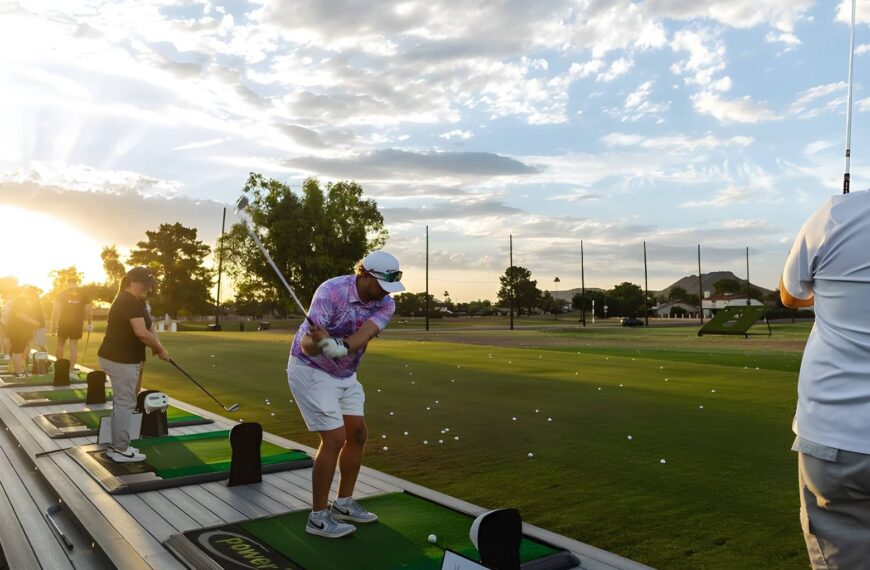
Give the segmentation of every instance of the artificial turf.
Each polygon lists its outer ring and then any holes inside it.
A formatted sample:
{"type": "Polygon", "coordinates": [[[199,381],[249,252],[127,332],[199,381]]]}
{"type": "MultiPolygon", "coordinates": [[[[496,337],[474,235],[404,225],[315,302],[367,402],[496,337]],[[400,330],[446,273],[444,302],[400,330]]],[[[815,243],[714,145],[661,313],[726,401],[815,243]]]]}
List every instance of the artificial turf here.
{"type": "MultiPolygon", "coordinates": [[[[19,392],[19,395],[26,400],[38,400],[47,399],[51,401],[59,401],[66,402],[75,400],[79,400],[85,402],[87,394],[87,389],[65,389],[61,390],[48,390],[29,392],[19,392]]],[[[112,390],[106,387],[106,396],[107,400],[112,399],[112,390]]]]}
{"type": "MultiPolygon", "coordinates": [[[[113,409],[104,409],[102,410],[94,410],[69,412],[64,415],[71,417],[68,426],[78,425],[82,425],[88,429],[94,430],[99,428],[101,418],[112,415],[113,409]]],[[[167,406],[167,419],[170,426],[174,423],[186,421],[203,419],[198,415],[193,413],[173,406],[167,406]]],[[[62,414],[53,414],[53,416],[58,416],[62,414]]]]}
{"type": "MultiPolygon", "coordinates": [[[[326,539],[307,534],[304,530],[309,510],[240,523],[239,527],[261,540],[301,567],[315,569],[379,568],[383,569],[432,570],[440,569],[445,546],[477,561],[480,556],[468,537],[473,518],[409,494],[394,493],[359,501],[365,508],[378,514],[378,523],[357,525],[357,531],[346,539],[329,541],[328,548],[324,548],[326,539]],[[434,533],[438,539],[438,545],[428,544],[427,537],[434,533]]],[[[521,562],[537,559],[556,552],[553,548],[535,541],[523,538],[520,551],[521,562]]]]}
{"type": "MultiPolygon", "coordinates": [[[[658,568],[795,568],[807,564],[799,522],[795,455],[790,449],[798,367],[809,324],[775,324],[773,338],[696,337],[696,326],[631,329],[595,326],[581,330],[451,331],[427,334],[388,330],[372,343],[358,374],[367,394],[366,414],[370,435],[365,464],[485,507],[517,506],[528,522],[658,568]]],[[[287,387],[285,367],[292,334],[279,332],[169,333],[162,338],[175,359],[223,400],[242,403],[239,413],[229,416],[262,423],[265,430],[314,446],[317,438],[307,431],[287,387]]],[[[217,413],[225,413],[190,383],[163,363],[148,361],[144,385],[217,413]]]]}
{"type": "MultiPolygon", "coordinates": [[[[138,449],[147,456],[149,465],[154,468],[157,475],[165,479],[216,472],[229,471],[232,453],[229,438],[229,431],[224,430],[158,438],[140,439],[133,442],[138,449]]],[[[264,440],[261,445],[261,465],[267,465],[307,459],[308,455],[302,452],[284,448],[264,440]]]]}

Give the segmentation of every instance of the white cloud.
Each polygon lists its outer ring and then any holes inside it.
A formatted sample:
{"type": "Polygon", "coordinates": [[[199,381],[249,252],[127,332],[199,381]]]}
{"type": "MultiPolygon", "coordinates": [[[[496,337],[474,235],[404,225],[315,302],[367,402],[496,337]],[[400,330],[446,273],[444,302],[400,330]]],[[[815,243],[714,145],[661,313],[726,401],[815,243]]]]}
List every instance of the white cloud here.
{"type": "Polygon", "coordinates": [[[636,121],[646,117],[659,117],[670,109],[670,102],[653,102],[649,98],[654,82],[650,80],[643,83],[634,91],[628,94],[622,108],[612,108],[607,111],[610,115],[618,118],[622,121],[636,121]]]}
{"type": "Polygon", "coordinates": [[[726,139],[722,139],[711,134],[698,138],[690,138],[681,134],[669,136],[650,138],[646,138],[639,135],[631,135],[620,133],[612,133],[602,137],[601,142],[608,147],[638,147],[652,150],[685,153],[692,153],[700,149],[709,150],[730,146],[740,148],[749,146],[753,141],[752,137],[736,136],[726,139]]]}
{"type": "Polygon", "coordinates": [[[780,117],[763,103],[755,102],[749,95],[738,98],[728,100],[721,98],[718,94],[708,91],[703,91],[690,97],[697,112],[709,114],[721,122],[726,123],[755,123],[779,119],[780,117]]]}
{"type": "Polygon", "coordinates": [[[799,94],[797,98],[788,108],[788,113],[803,118],[808,118],[817,116],[825,111],[831,111],[841,106],[846,101],[842,95],[845,92],[847,85],[844,81],[830,83],[814,86],[803,91],[799,94]],[[830,100],[822,107],[812,107],[812,104],[818,100],[836,94],[840,96],[830,100]]]}
{"type": "Polygon", "coordinates": [[[463,140],[467,140],[471,139],[475,135],[470,131],[466,131],[455,129],[448,132],[442,133],[439,137],[447,140],[456,139],[463,140]]]}
{"type": "Polygon", "coordinates": [[[616,78],[625,74],[633,67],[634,62],[631,58],[621,57],[612,62],[607,71],[598,75],[596,80],[607,82],[614,80],[616,78]]]}

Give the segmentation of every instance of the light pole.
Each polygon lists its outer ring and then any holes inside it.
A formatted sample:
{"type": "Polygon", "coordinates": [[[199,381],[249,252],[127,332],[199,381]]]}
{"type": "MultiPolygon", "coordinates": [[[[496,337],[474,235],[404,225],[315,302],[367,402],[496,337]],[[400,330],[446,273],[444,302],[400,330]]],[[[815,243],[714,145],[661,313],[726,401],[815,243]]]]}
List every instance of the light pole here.
{"type": "MultiPolygon", "coordinates": [[[[554,320],[558,320],[558,315],[560,304],[557,296],[554,296],[554,320]]],[[[560,283],[560,279],[557,275],[554,280],[554,293],[558,293],[558,283],[560,283]]]]}

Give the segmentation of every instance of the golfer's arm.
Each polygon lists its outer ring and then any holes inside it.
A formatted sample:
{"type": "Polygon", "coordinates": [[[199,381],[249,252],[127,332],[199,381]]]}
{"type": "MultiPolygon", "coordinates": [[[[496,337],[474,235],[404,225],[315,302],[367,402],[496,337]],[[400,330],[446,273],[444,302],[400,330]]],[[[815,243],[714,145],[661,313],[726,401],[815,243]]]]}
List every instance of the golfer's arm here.
{"type": "Polygon", "coordinates": [[[143,317],[138,317],[129,320],[134,333],[139,340],[154,351],[155,353],[162,352],[164,349],[156,335],[151,332],[145,325],[145,321],[143,317]]]}
{"type": "Polygon", "coordinates": [[[379,327],[373,321],[365,321],[359,329],[353,334],[344,340],[348,344],[349,352],[357,352],[365,348],[370,341],[379,335],[380,331],[379,327]]]}
{"type": "Polygon", "coordinates": [[[814,296],[811,296],[807,299],[800,299],[792,296],[786,288],[783,279],[780,280],[780,299],[783,305],[787,307],[787,308],[796,309],[812,306],[814,303],[814,296]]]}

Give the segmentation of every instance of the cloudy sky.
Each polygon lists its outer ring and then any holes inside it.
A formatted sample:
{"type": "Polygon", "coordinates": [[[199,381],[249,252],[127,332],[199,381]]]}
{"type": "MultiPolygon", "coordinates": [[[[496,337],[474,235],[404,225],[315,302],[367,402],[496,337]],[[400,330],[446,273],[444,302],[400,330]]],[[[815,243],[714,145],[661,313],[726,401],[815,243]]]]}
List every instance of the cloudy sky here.
{"type": "MultiPolygon", "coordinates": [[[[252,169],[297,187],[305,177],[357,180],[382,209],[391,235],[389,248],[402,258],[410,290],[422,290],[425,225],[430,227],[432,291],[449,290],[454,299],[493,298],[508,257],[508,235],[514,234],[514,263],[530,268],[544,288],[580,286],[580,240],[584,240],[587,286],[609,287],[624,280],[643,283],[642,242],[647,241],[652,289],[697,271],[695,248],[700,242],[705,270],[745,271],[743,248],[750,246],[753,281],[773,289],[794,233],[824,198],[839,192],[842,177],[850,3],[803,0],[478,0],[451,1],[297,0],[205,1],[0,0],[0,216],[6,261],[0,270],[40,283],[46,270],[74,261],[93,279],[101,279],[98,251],[106,243],[127,249],[162,221],[195,225],[209,244],[218,236],[222,206],[232,203],[252,169]]],[[[859,0],[856,42],[853,189],[868,187],[870,104],[870,0],[859,0]]]]}

